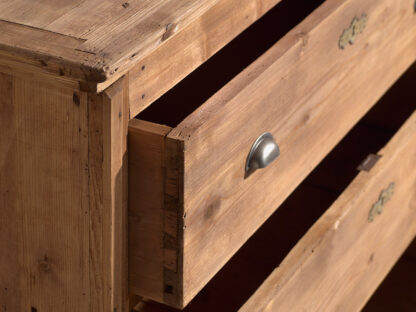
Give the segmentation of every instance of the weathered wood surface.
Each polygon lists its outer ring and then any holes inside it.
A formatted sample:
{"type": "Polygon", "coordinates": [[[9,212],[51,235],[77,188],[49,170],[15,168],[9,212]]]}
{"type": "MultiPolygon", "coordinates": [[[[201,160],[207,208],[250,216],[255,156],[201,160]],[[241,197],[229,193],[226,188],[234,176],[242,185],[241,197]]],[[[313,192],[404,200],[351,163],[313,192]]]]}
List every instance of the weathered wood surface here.
{"type": "MultiPolygon", "coordinates": [[[[382,95],[416,58],[416,25],[411,0],[360,1],[356,0],[335,0],[326,2],[266,53],[171,131],[166,138],[184,146],[177,156],[183,159],[183,193],[180,197],[183,203],[176,201],[176,214],[183,217],[183,226],[178,226],[179,232],[177,245],[182,246],[183,264],[178,266],[177,280],[183,279],[181,284],[183,297],[178,299],[185,306],[297,186],[304,178],[382,95]],[[278,160],[265,170],[260,170],[244,180],[244,164],[251,145],[259,134],[266,131],[272,132],[282,152],[278,160]],[[339,39],[345,28],[349,27],[353,18],[364,14],[368,16],[367,26],[354,45],[350,45],[343,50],[338,47],[339,39]]],[[[139,295],[148,277],[142,276],[130,280],[130,289],[139,295]]],[[[136,202],[131,203],[129,212],[138,213],[141,208],[141,201],[139,197],[136,202]]],[[[163,231],[154,227],[147,234],[152,237],[152,231],[163,231]]],[[[160,300],[161,293],[150,298],[160,300]]],[[[158,213],[159,206],[154,206],[154,212],[158,213]]],[[[131,259],[130,266],[137,265],[131,259]]]]}
{"type": "Polygon", "coordinates": [[[89,87],[102,90],[118,79],[135,65],[145,59],[149,65],[147,71],[155,75],[169,66],[169,62],[155,63],[168,51],[169,60],[174,54],[174,61],[184,65],[191,54],[193,60],[182,69],[178,67],[176,77],[164,78],[163,90],[167,89],[214,53],[272,6],[280,0],[245,0],[241,4],[231,0],[202,0],[184,1],[176,0],[116,1],[88,0],[54,1],[50,0],[34,1],[27,0],[13,1],[1,0],[0,5],[0,50],[11,55],[18,55],[23,61],[33,64],[46,71],[84,81],[106,82],[102,87],[95,84],[89,87]],[[158,49],[170,41],[174,41],[168,45],[180,53],[172,53],[166,48],[158,49]],[[154,57],[148,57],[154,52],[154,57]]]}
{"type": "Polygon", "coordinates": [[[127,195],[127,161],[126,157],[128,110],[128,95],[118,83],[98,97],[79,91],[57,82],[35,80],[30,77],[13,76],[8,73],[0,73],[0,191],[0,291],[0,311],[126,311],[127,301],[127,233],[126,229],[127,195]]]}
{"type": "Polygon", "coordinates": [[[134,128],[130,127],[129,136],[129,172],[135,173],[129,175],[129,206],[135,208],[135,202],[140,201],[141,205],[141,210],[129,209],[129,256],[130,260],[129,273],[129,280],[141,282],[137,284],[138,291],[141,295],[163,301],[163,283],[164,279],[162,267],[163,267],[163,227],[164,187],[164,156],[165,146],[164,141],[166,134],[172,129],[165,126],[153,124],[133,119],[134,128]],[[148,233],[155,234],[149,237],[148,233]]]}
{"type": "Polygon", "coordinates": [[[416,148],[416,111],[384,149],[378,153],[382,157],[370,172],[361,172],[339,198],[309,231],[243,307],[239,311],[295,311],[307,308],[307,311],[360,311],[397,260],[416,235],[416,148]],[[369,218],[370,210],[379,199],[383,191],[394,182],[394,193],[384,203],[381,214],[377,214],[372,222],[369,218]]]}
{"type": "Polygon", "coordinates": [[[131,113],[132,117],[136,115],[201,64],[207,60],[242,31],[249,26],[281,0],[228,0],[226,1],[219,1],[196,21],[177,33],[173,38],[139,61],[132,69],[129,76],[130,84],[130,93],[131,113]]]}
{"type": "Polygon", "coordinates": [[[88,98],[89,136],[89,186],[90,212],[90,278],[91,288],[94,292],[91,299],[91,311],[127,311],[128,307],[127,262],[127,204],[128,200],[127,181],[128,172],[127,163],[127,126],[129,118],[128,103],[128,87],[126,79],[122,79],[101,94],[89,94],[88,98]]]}
{"type": "Polygon", "coordinates": [[[0,307],[2,311],[52,311],[60,307],[64,311],[88,311],[90,299],[89,268],[89,233],[90,213],[88,199],[88,134],[87,101],[86,95],[75,92],[70,89],[46,85],[38,81],[16,78],[6,74],[0,74],[0,160],[0,243],[2,251],[0,255],[0,307]]]}

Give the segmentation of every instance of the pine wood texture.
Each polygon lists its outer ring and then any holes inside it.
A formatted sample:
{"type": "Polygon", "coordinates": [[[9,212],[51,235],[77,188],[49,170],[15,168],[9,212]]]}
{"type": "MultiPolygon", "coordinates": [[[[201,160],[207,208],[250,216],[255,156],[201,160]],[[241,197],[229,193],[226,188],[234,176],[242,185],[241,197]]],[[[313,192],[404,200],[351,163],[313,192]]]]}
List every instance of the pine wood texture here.
{"type": "Polygon", "coordinates": [[[225,1],[219,1],[196,21],[176,34],[174,38],[162,45],[152,53],[142,59],[131,69],[129,77],[130,83],[130,99],[132,116],[136,115],[187,75],[193,70],[208,59],[246,28],[257,20],[281,0],[229,0],[225,1]]]}
{"type": "Polygon", "coordinates": [[[382,157],[370,172],[361,172],[357,177],[329,209],[292,250],[282,263],[239,311],[297,311],[305,308],[309,311],[360,311],[372,294],[416,235],[416,173],[415,169],[416,157],[416,111],[383,150],[379,152],[382,157]],[[395,188],[390,200],[385,203],[383,212],[369,223],[369,213],[374,203],[378,200],[381,193],[391,182],[395,183],[395,188]]]}
{"type": "Polygon", "coordinates": [[[177,76],[164,79],[166,90],[219,49],[272,6],[280,0],[244,0],[241,9],[235,10],[236,5],[240,6],[240,2],[225,0],[195,0],[191,1],[169,0],[145,0],[116,1],[88,0],[56,1],[49,0],[35,1],[26,0],[14,1],[1,0],[0,5],[0,50],[19,57],[45,71],[79,80],[98,83],[108,81],[102,86],[92,86],[102,91],[139,62],[143,62],[144,57],[149,64],[148,71],[157,76],[170,62],[157,63],[162,57],[183,64],[192,56],[192,61],[183,68],[177,67],[177,76]],[[175,41],[166,48],[156,51],[168,41],[175,41]],[[212,30],[216,33],[215,38],[207,38],[206,35],[213,35],[212,30]],[[148,57],[155,51],[154,57],[148,57]],[[175,51],[169,51],[173,46],[175,51]]]}
{"type": "Polygon", "coordinates": [[[89,311],[127,311],[128,307],[127,270],[127,194],[127,124],[129,119],[128,104],[128,87],[124,78],[101,94],[89,94],[88,99],[89,133],[89,180],[90,226],[89,232],[90,248],[89,258],[90,262],[90,281],[92,294],[89,311]]]}
{"type": "Polygon", "coordinates": [[[95,96],[69,88],[65,85],[0,73],[0,123],[2,127],[0,139],[0,244],[2,251],[0,258],[0,310],[5,311],[126,311],[127,301],[127,233],[126,229],[127,195],[127,153],[128,94],[116,85],[99,96],[95,96]]]}
{"type": "Polygon", "coordinates": [[[90,213],[88,199],[88,136],[87,97],[70,89],[50,86],[38,81],[23,79],[0,73],[0,122],[2,129],[0,134],[0,242],[2,251],[0,257],[0,307],[2,311],[52,311],[62,306],[62,311],[88,311],[91,294],[89,280],[89,231],[90,213]]]}
{"type": "Polygon", "coordinates": [[[134,281],[144,281],[138,285],[139,291],[145,297],[155,297],[156,293],[158,301],[163,301],[163,295],[161,291],[163,287],[163,251],[163,222],[164,192],[164,153],[165,149],[164,138],[171,129],[165,126],[153,124],[136,120],[131,120],[135,127],[129,129],[129,171],[138,174],[129,174],[129,186],[130,208],[136,200],[140,198],[141,210],[129,210],[129,255],[130,259],[129,278],[134,281]],[[148,233],[154,233],[154,236],[149,236],[148,233]]]}
{"type": "MultiPolygon", "coordinates": [[[[155,258],[151,271],[143,271],[141,276],[130,275],[130,288],[133,293],[146,295],[153,299],[179,307],[185,306],[237,250],[272,213],[305,177],[416,58],[416,25],[411,0],[360,1],[356,0],[335,0],[326,2],[260,58],[167,134],[163,144],[173,140],[180,146],[177,157],[183,160],[175,179],[180,181],[179,197],[167,204],[176,204],[175,218],[178,234],[174,246],[179,247],[175,259],[183,260],[177,266],[176,279],[177,291],[171,282],[163,284],[156,292],[143,289],[150,279],[162,274],[168,254],[164,254],[164,261],[155,258]],[[280,146],[281,156],[271,166],[244,179],[244,164],[251,145],[258,135],[266,131],[271,132],[280,146]],[[339,38],[355,16],[368,15],[367,26],[355,43],[341,50],[338,45],[339,38]],[[175,302],[161,300],[166,292],[180,295],[175,302]]],[[[164,235],[163,220],[161,224],[153,223],[143,235],[150,237],[164,235]]],[[[140,214],[142,202],[140,198],[130,200],[130,215],[140,214]]],[[[142,258],[130,257],[130,267],[138,267],[152,255],[142,258]]],[[[130,240],[130,249],[136,255],[140,254],[133,236],[130,240]]],[[[148,209],[161,216],[161,207],[159,202],[148,209]]],[[[163,189],[164,182],[158,180],[154,188],[163,189]]],[[[130,133],[136,131],[137,122],[131,122],[130,133]]],[[[143,142],[142,149],[151,148],[152,143],[143,142]]],[[[132,176],[141,174],[130,170],[132,176]]],[[[130,194],[135,191],[130,184],[130,194]]],[[[159,244],[159,248],[167,249],[164,245],[159,244]]],[[[172,221],[169,215],[165,220],[172,221]]],[[[148,180],[142,183],[153,183],[148,180]]]]}

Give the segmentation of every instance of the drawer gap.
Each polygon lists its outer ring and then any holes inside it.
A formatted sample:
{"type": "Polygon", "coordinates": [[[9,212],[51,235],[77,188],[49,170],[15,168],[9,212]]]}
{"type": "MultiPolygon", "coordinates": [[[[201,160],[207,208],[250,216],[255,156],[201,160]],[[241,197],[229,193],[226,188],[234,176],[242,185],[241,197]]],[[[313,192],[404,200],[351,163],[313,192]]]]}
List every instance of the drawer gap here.
{"type": "Polygon", "coordinates": [[[155,123],[175,127],[183,120],[199,107],[243,70],[251,64],[305,18],[316,8],[325,1],[321,0],[283,0],[265,15],[227,45],[168,92],[139,114],[136,118],[155,123]]]}
{"type": "MultiPolygon", "coordinates": [[[[416,64],[414,64],[390,89],[383,97],[355,126],[284,202],[277,210],[214,277],[183,311],[191,312],[220,311],[237,311],[249,298],[286,256],[308,230],[322,215],[352,181],[358,173],[357,167],[369,153],[377,153],[393,136],[416,108],[415,101],[412,101],[413,86],[416,79],[416,64]]],[[[151,311],[155,312],[180,311],[143,299],[134,310],[142,312],[151,311]]]]}

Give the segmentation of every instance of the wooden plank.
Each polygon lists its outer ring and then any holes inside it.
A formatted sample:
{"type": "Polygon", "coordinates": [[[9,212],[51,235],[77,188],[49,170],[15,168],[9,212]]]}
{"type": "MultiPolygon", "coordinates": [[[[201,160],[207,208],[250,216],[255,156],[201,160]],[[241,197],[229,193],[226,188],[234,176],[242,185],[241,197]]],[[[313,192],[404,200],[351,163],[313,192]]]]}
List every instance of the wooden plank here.
{"type": "Polygon", "coordinates": [[[55,75],[85,81],[90,81],[100,82],[106,79],[101,68],[93,68],[84,64],[88,60],[96,57],[92,54],[79,49],[84,40],[29,27],[0,20],[0,53],[8,58],[18,62],[36,67],[40,72],[44,72],[55,75]]]}
{"type": "Polygon", "coordinates": [[[163,219],[164,217],[163,232],[164,239],[163,244],[163,302],[175,307],[183,307],[187,304],[184,300],[184,292],[187,290],[183,288],[184,252],[184,243],[183,236],[185,215],[183,210],[184,196],[183,198],[184,176],[184,146],[182,141],[178,140],[173,140],[167,137],[165,139],[165,148],[164,159],[165,167],[163,219]]]}
{"type": "Polygon", "coordinates": [[[175,36],[174,40],[170,40],[158,48],[154,52],[143,58],[131,69],[129,77],[131,93],[130,97],[132,118],[176,84],[197,67],[208,59],[246,28],[257,20],[276,4],[281,1],[263,0],[259,1],[247,0],[232,0],[230,1],[219,1],[196,21],[185,28],[175,36]]]}
{"type": "Polygon", "coordinates": [[[9,310],[16,311],[21,310],[24,289],[21,288],[18,281],[20,280],[19,267],[19,255],[22,249],[18,242],[21,235],[19,229],[19,213],[16,208],[16,201],[10,193],[15,192],[18,184],[16,175],[17,165],[9,151],[13,148],[13,140],[14,136],[12,131],[5,131],[4,129],[14,129],[14,107],[12,102],[13,86],[13,80],[10,75],[0,74],[0,113],[0,118],[3,129],[0,136],[0,173],[0,208],[0,241],[0,247],[3,251],[0,255],[0,265],[2,269],[0,271],[0,295],[1,309],[5,311],[9,310]],[[12,300],[9,298],[22,298],[19,300],[12,300]]]}
{"type": "Polygon", "coordinates": [[[129,206],[135,208],[138,204],[143,209],[129,209],[129,277],[130,281],[140,281],[132,286],[136,288],[136,292],[159,301],[163,301],[163,230],[164,216],[163,212],[164,202],[164,162],[165,136],[172,129],[165,126],[153,124],[137,120],[132,120],[129,129],[129,172],[134,174],[129,174],[129,206]]]}
{"type": "Polygon", "coordinates": [[[12,2],[8,1],[0,1],[0,19],[39,28],[44,28],[64,14],[72,10],[85,0],[67,0],[63,1],[47,0],[40,1],[22,0],[16,0],[12,2]]]}
{"type": "Polygon", "coordinates": [[[53,86],[57,86],[57,85],[75,90],[80,90],[81,88],[79,82],[66,78],[62,76],[56,76],[56,73],[49,71],[39,71],[36,65],[30,64],[23,61],[16,60],[16,57],[9,57],[8,55],[0,53],[0,72],[11,75],[17,77],[29,79],[34,80],[39,80],[45,83],[53,86]]]}
{"type": "Polygon", "coordinates": [[[129,192],[130,196],[129,225],[129,267],[130,291],[160,302],[164,302],[174,306],[182,306],[182,275],[182,251],[181,236],[183,224],[182,211],[177,209],[177,203],[184,201],[181,197],[183,184],[182,180],[183,148],[182,144],[176,140],[166,139],[166,135],[171,131],[170,127],[159,125],[135,119],[130,122],[129,133],[129,192]]]}
{"type": "Polygon", "coordinates": [[[89,104],[89,133],[90,211],[90,278],[91,296],[90,311],[127,311],[128,307],[127,272],[127,123],[129,119],[128,106],[128,88],[125,78],[100,95],[90,94],[88,98],[89,104]]]}
{"type": "Polygon", "coordinates": [[[370,107],[378,100],[385,91],[416,58],[416,27],[412,10],[408,10],[409,1],[368,1],[364,3],[352,0],[338,0],[325,3],[262,57],[172,130],[168,137],[183,140],[185,145],[184,210],[186,215],[184,237],[184,302],[188,302],[271,214],[370,107]],[[282,152],[278,160],[268,168],[244,179],[244,166],[249,148],[259,134],[267,131],[273,132],[282,152]],[[338,46],[339,37],[354,17],[368,14],[368,24],[364,33],[353,45],[342,51],[338,46]]]}
{"type": "Polygon", "coordinates": [[[88,133],[86,96],[68,88],[53,87],[40,81],[25,79],[0,73],[0,123],[2,128],[0,133],[0,244],[2,251],[0,258],[0,306],[2,311],[50,311],[60,309],[67,311],[88,311],[89,293],[89,268],[88,264],[89,242],[88,170],[88,133]]]}
{"type": "Polygon", "coordinates": [[[128,102],[128,86],[124,80],[100,95],[94,96],[61,85],[1,73],[0,78],[0,122],[3,128],[0,134],[0,223],[0,245],[3,251],[0,257],[0,308],[5,311],[50,311],[58,309],[65,311],[107,311],[111,305],[111,311],[128,311],[127,270],[127,124],[129,119],[128,102]]]}
{"type": "Polygon", "coordinates": [[[112,298],[111,307],[113,311],[128,311],[129,306],[128,283],[128,233],[127,229],[128,225],[128,167],[127,136],[129,116],[129,97],[128,78],[123,78],[114,84],[104,92],[106,99],[106,105],[109,109],[111,131],[109,132],[111,145],[108,154],[110,157],[110,166],[111,170],[110,174],[111,188],[110,192],[112,213],[112,240],[111,245],[112,265],[111,269],[112,279],[112,298]]]}
{"type": "MultiPolygon", "coordinates": [[[[177,68],[179,77],[183,77],[223,46],[234,36],[240,32],[280,0],[246,0],[237,6],[235,0],[204,0],[182,1],[178,0],[158,1],[106,1],[90,0],[66,2],[61,1],[51,4],[49,0],[32,2],[20,0],[16,5],[0,1],[0,8],[4,9],[0,17],[0,27],[4,30],[0,34],[0,50],[11,57],[16,56],[21,61],[34,65],[42,71],[47,71],[74,79],[94,82],[92,87],[102,91],[136,65],[136,70],[138,75],[142,66],[137,65],[145,59],[149,66],[148,71],[153,77],[158,75],[160,70],[164,70],[168,63],[152,66],[169,49],[163,48],[153,57],[148,56],[171,41],[170,46],[188,47],[192,50],[183,50],[175,57],[183,64],[188,58],[190,51],[194,52],[192,62],[183,69],[177,68]],[[44,14],[35,13],[44,7],[48,7],[44,14]],[[201,49],[206,49],[205,54],[197,56],[201,49]],[[205,38],[213,34],[217,34],[216,38],[205,38]],[[107,82],[97,87],[97,83],[107,82]],[[218,29],[224,32],[218,35],[218,29]],[[25,10],[18,10],[25,5],[25,10]],[[67,42],[56,43],[63,40],[67,42]]],[[[170,77],[162,89],[166,90],[174,85],[179,79],[170,77]]]]}
{"type": "Polygon", "coordinates": [[[361,309],[408,245],[416,235],[416,173],[414,166],[416,159],[416,111],[384,149],[378,153],[383,156],[370,172],[362,172],[358,176],[331,207],[307,233],[280,265],[239,311],[253,311],[298,310],[307,306],[309,311],[320,311],[324,309],[342,311],[357,311],[361,309]],[[389,201],[385,202],[383,212],[370,222],[369,213],[374,203],[379,200],[381,192],[392,183],[395,185],[393,194],[389,201]]]}

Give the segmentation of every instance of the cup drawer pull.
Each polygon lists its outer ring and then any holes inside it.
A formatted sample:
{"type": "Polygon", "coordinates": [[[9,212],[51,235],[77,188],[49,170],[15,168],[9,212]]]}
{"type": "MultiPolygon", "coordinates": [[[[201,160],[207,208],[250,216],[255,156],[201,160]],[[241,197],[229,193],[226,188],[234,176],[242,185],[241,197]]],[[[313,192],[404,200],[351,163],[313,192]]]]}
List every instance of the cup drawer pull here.
{"type": "Polygon", "coordinates": [[[259,136],[256,140],[252,146],[247,159],[245,169],[246,173],[246,177],[258,169],[267,167],[269,165],[280,155],[280,150],[271,133],[267,132],[259,136]]]}

